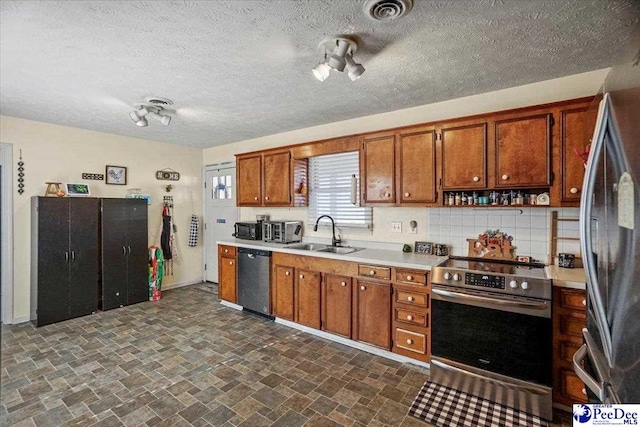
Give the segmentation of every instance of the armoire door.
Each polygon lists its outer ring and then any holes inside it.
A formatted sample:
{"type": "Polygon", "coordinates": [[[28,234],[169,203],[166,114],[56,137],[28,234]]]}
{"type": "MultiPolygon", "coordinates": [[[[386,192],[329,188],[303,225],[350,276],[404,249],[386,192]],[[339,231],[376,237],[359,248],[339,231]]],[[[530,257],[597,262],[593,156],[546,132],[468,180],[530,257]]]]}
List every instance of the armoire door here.
{"type": "Polygon", "coordinates": [[[148,271],[148,223],[147,214],[148,210],[146,200],[140,199],[125,199],[126,210],[127,258],[127,304],[133,304],[149,300],[148,271]]]}
{"type": "Polygon", "coordinates": [[[38,205],[37,244],[37,266],[38,270],[37,285],[37,327],[69,319],[69,262],[70,258],[69,247],[69,198],[49,198],[41,197],[37,201],[38,205]]]}
{"type": "Polygon", "coordinates": [[[98,303],[99,272],[99,250],[98,246],[99,226],[99,199],[93,198],[76,198],[70,200],[69,219],[70,240],[69,271],[69,311],[72,318],[92,313],[97,311],[98,303]]]}
{"type": "Polygon", "coordinates": [[[127,299],[127,258],[128,254],[127,241],[127,220],[124,199],[102,199],[102,215],[101,222],[102,244],[102,270],[101,293],[101,309],[106,310],[126,305],[127,299]]]}

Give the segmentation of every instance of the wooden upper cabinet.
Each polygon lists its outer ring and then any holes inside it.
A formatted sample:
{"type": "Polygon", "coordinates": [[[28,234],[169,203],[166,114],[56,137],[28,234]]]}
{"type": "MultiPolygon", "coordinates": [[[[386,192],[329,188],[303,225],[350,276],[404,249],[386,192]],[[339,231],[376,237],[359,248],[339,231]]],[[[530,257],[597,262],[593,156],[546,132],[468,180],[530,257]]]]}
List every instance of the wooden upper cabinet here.
{"type": "Polygon", "coordinates": [[[401,204],[420,203],[435,203],[437,198],[436,179],[436,160],[435,137],[435,128],[410,131],[400,132],[398,153],[399,161],[399,200],[401,204]]]}
{"type": "Polygon", "coordinates": [[[254,156],[239,158],[237,160],[237,179],[236,204],[239,206],[250,206],[255,205],[260,206],[262,203],[262,194],[261,190],[262,184],[262,156],[258,154],[254,156]]]}
{"type": "Polygon", "coordinates": [[[352,298],[352,280],[350,277],[327,274],[323,289],[322,308],[323,306],[323,330],[350,338],[351,334],[352,298]]]}
{"type": "Polygon", "coordinates": [[[389,350],[391,345],[391,312],[390,283],[379,283],[363,281],[357,281],[354,289],[355,301],[355,319],[356,325],[354,333],[354,339],[389,350]]]}
{"type": "Polygon", "coordinates": [[[441,131],[442,139],[442,186],[444,190],[482,189],[487,187],[487,123],[479,123],[465,126],[451,127],[443,127],[441,131]]]}
{"type": "Polygon", "coordinates": [[[495,173],[496,187],[507,188],[513,187],[520,188],[547,186],[551,185],[551,136],[552,114],[540,114],[538,115],[495,121],[495,139],[496,145],[495,154],[496,164],[495,173]]]}
{"type": "Polygon", "coordinates": [[[317,272],[298,269],[296,269],[295,290],[295,313],[296,311],[295,321],[301,324],[318,329],[321,327],[321,274],[317,272]]]}
{"type": "Polygon", "coordinates": [[[218,280],[219,284],[219,298],[228,302],[237,303],[237,270],[235,252],[235,248],[233,248],[232,255],[228,256],[220,253],[218,260],[219,268],[219,276],[218,280]]]}
{"type": "Polygon", "coordinates": [[[361,170],[363,194],[363,204],[392,204],[396,202],[395,187],[395,135],[392,133],[378,134],[368,135],[363,138],[363,146],[361,154],[361,170]]]}
{"type": "Polygon", "coordinates": [[[264,205],[289,205],[291,202],[291,181],[290,162],[291,156],[289,151],[279,153],[265,154],[263,158],[263,189],[264,205]]]}
{"type": "Polygon", "coordinates": [[[582,160],[576,153],[582,153],[586,151],[586,147],[591,143],[595,126],[597,115],[597,111],[585,108],[565,110],[560,112],[561,118],[561,151],[562,167],[561,202],[579,202],[581,197],[583,180],[585,171],[582,160]]]}
{"type": "Polygon", "coordinates": [[[275,265],[274,269],[273,288],[273,292],[272,296],[273,300],[273,310],[274,316],[292,321],[294,320],[294,274],[295,272],[293,267],[275,265]]]}

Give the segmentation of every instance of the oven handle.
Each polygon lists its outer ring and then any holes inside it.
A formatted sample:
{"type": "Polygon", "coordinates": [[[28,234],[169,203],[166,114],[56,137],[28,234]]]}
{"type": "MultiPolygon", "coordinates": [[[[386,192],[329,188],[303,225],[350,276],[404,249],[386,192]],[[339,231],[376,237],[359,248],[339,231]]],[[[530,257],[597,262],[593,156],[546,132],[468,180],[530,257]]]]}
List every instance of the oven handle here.
{"type": "MultiPolygon", "coordinates": [[[[432,293],[436,295],[432,298],[441,300],[454,299],[466,300],[486,308],[493,308],[500,309],[496,305],[521,311],[525,310],[542,311],[549,311],[550,306],[548,301],[542,301],[538,302],[534,301],[517,301],[479,296],[466,293],[457,292],[441,289],[436,287],[432,287],[432,293]]],[[[548,317],[551,313],[546,313],[544,314],[538,313],[539,316],[548,317]]]]}

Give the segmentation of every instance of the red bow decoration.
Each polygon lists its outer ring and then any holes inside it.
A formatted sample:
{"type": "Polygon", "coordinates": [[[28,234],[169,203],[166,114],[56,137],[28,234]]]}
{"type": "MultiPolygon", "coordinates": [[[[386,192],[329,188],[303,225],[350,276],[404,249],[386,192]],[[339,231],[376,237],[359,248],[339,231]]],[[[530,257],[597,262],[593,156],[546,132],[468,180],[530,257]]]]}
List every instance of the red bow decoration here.
{"type": "Polygon", "coordinates": [[[585,152],[581,153],[574,147],[573,150],[576,155],[581,159],[585,168],[586,168],[589,155],[590,151],[590,144],[588,144],[585,148],[585,152]]]}

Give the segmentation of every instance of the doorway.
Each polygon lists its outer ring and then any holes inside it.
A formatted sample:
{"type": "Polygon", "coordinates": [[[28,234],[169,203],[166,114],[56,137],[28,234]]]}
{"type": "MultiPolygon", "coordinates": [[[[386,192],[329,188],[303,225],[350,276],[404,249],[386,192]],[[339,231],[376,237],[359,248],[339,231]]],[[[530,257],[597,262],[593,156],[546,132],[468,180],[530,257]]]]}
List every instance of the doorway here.
{"type": "Polygon", "coordinates": [[[0,322],[3,324],[9,324],[13,323],[13,216],[12,181],[13,183],[12,170],[12,145],[7,143],[0,143],[0,289],[1,293],[0,298],[0,322]]]}
{"type": "Polygon", "coordinates": [[[231,239],[234,231],[234,224],[238,219],[239,211],[236,205],[236,168],[232,162],[204,166],[204,228],[203,233],[204,239],[204,275],[205,281],[218,283],[218,258],[216,241],[220,240],[231,239]]]}

